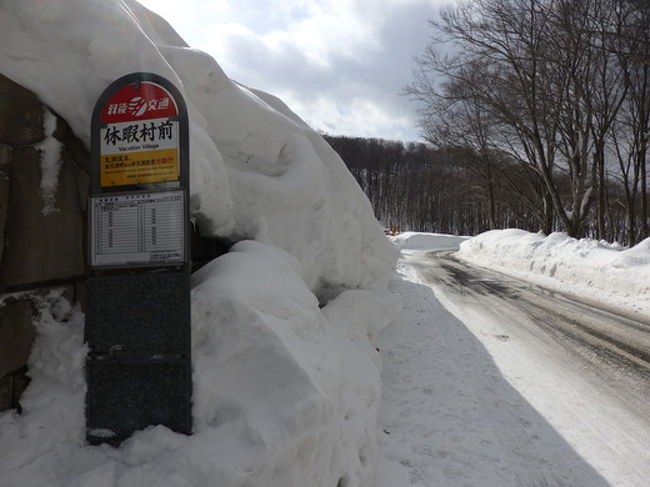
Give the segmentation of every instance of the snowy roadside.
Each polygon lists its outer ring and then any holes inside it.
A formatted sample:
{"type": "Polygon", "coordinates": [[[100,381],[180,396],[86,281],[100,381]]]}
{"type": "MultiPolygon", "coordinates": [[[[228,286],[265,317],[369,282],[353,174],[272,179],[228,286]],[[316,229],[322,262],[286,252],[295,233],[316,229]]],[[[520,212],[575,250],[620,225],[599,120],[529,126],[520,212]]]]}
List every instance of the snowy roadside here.
{"type": "Polygon", "coordinates": [[[449,312],[437,299],[432,289],[418,283],[411,267],[404,263],[399,268],[403,278],[393,281],[392,290],[405,297],[405,311],[399,323],[391,325],[380,334],[380,346],[384,359],[384,394],[382,415],[384,460],[379,464],[377,487],[456,487],[466,485],[488,487],[518,487],[530,485],[607,487],[607,483],[588,465],[576,453],[539,412],[507,380],[489,352],[471,330],[449,312]]]}
{"type": "Polygon", "coordinates": [[[587,239],[573,239],[562,233],[554,233],[548,236],[515,229],[490,231],[461,243],[458,257],[472,264],[492,269],[561,292],[578,297],[582,300],[608,306],[650,320],[650,238],[627,250],[615,244],[587,239]]]}
{"type": "Polygon", "coordinates": [[[472,238],[428,233],[406,232],[393,238],[393,242],[404,252],[435,250],[459,250],[456,257],[474,265],[494,270],[601,306],[606,306],[642,319],[650,319],[650,238],[631,248],[624,248],[619,245],[588,239],[573,239],[562,233],[554,233],[548,236],[517,229],[489,231],[472,238]]]}
{"type": "Polygon", "coordinates": [[[434,283],[425,281],[411,264],[419,258],[418,250],[453,250],[464,239],[441,235],[407,234],[396,239],[403,251],[391,289],[402,297],[405,304],[400,318],[380,333],[379,344],[383,358],[382,459],[379,464],[377,487],[443,486],[478,485],[489,487],[532,485],[566,486],[583,485],[602,487],[613,485],[643,487],[649,473],[647,433],[650,425],[630,415],[621,405],[621,400],[602,389],[590,371],[571,361],[563,349],[553,349],[553,339],[540,342],[522,331],[524,316],[493,301],[482,302],[469,292],[448,293],[434,283]]]}

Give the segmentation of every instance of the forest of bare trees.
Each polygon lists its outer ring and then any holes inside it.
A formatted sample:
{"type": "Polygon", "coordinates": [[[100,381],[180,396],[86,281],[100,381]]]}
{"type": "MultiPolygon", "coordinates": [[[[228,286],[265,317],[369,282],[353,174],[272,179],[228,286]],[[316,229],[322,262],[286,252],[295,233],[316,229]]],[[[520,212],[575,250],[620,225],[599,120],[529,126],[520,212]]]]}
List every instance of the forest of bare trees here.
{"type": "MultiPolygon", "coordinates": [[[[493,228],[520,228],[535,231],[540,230],[540,215],[521,202],[521,193],[540,191],[533,187],[524,167],[514,160],[494,158],[487,166],[483,165],[473,150],[456,146],[434,147],[429,144],[406,144],[396,141],[325,135],[326,140],[340,155],[371,202],[377,217],[388,228],[396,224],[403,230],[409,230],[468,235],[474,235],[493,228]]],[[[607,191],[611,205],[608,209],[608,221],[614,222],[611,241],[627,244],[626,211],[622,202],[625,197],[624,185],[610,178],[607,191]]],[[[562,198],[569,198],[570,184],[568,177],[560,174],[556,179],[562,198]]],[[[596,229],[594,224],[587,226],[586,236],[596,237],[596,229]]],[[[561,222],[557,219],[552,222],[551,230],[562,230],[561,222]]]]}
{"type": "Polygon", "coordinates": [[[415,229],[471,234],[490,228],[519,227],[546,232],[561,230],[575,237],[589,236],[632,245],[649,236],[647,163],[650,138],[650,2],[643,0],[466,0],[442,12],[438,19],[431,22],[433,35],[425,52],[417,58],[417,72],[406,93],[421,104],[421,125],[428,145],[402,146],[394,142],[356,140],[367,152],[367,164],[356,164],[349,141],[335,144],[368,195],[380,219],[415,229]],[[381,150],[381,163],[370,155],[381,150]]]}

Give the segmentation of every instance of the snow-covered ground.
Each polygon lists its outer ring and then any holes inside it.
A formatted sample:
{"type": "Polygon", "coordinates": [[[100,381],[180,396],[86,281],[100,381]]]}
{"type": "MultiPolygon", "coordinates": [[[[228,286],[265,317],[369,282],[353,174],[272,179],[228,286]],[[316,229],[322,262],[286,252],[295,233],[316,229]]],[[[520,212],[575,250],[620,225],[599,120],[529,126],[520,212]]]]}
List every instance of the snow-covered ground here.
{"type": "MultiPolygon", "coordinates": [[[[89,145],[92,109],[102,91],[113,81],[132,72],[152,72],[170,80],[181,91],[190,112],[190,209],[203,234],[236,243],[230,251],[193,275],[192,306],[193,402],[194,435],[185,437],[160,426],[139,432],[117,449],[84,444],[84,372],[83,313],[55,290],[47,296],[33,297],[39,304],[38,337],[29,361],[30,384],[21,401],[23,415],[13,411],[0,414],[0,487],[196,486],[299,487],[372,486],[377,458],[377,420],[381,397],[380,358],[372,342],[376,332],[392,320],[399,308],[387,288],[399,252],[385,237],[365,196],[336,153],[280,100],[269,94],[237,84],[205,53],[188,47],[168,23],[132,0],[25,0],[0,3],[0,72],[36,93],[49,109],[65,119],[78,137],[89,145]]],[[[42,144],[43,194],[46,209],[52,212],[50,197],[57,189],[56,173],[60,144],[42,144]]]]}
{"type": "MultiPolygon", "coordinates": [[[[635,414],[627,407],[633,391],[615,385],[619,378],[626,384],[625,372],[613,372],[614,390],[583,361],[576,361],[552,334],[528,332],[538,326],[494,296],[481,296],[456,286],[451,290],[433,276],[430,280],[418,271],[427,265],[426,250],[452,250],[459,247],[465,257],[473,250],[472,259],[489,267],[491,255],[502,252],[502,241],[518,244],[520,255],[527,255],[543,241],[557,244],[558,251],[547,250],[521,277],[530,281],[537,279],[533,268],[555,265],[575,266],[572,248],[603,249],[604,244],[586,241],[576,242],[556,234],[547,239],[520,231],[499,231],[468,239],[436,234],[404,234],[393,239],[403,252],[391,290],[404,298],[403,314],[379,334],[379,345],[384,361],[384,398],[381,418],[383,430],[383,459],[379,465],[377,487],[481,485],[487,487],[546,485],[551,486],[644,487],[650,477],[650,419],[647,406],[635,414]]],[[[597,251],[591,263],[586,251],[578,263],[592,270],[587,280],[614,306],[621,306],[614,280],[608,292],[608,274],[602,271],[603,255],[597,251]]],[[[636,265],[626,258],[630,289],[635,289],[650,257],[646,244],[634,249],[605,249],[620,257],[635,255],[636,265]]],[[[637,292],[638,310],[650,303],[650,293],[637,292]]],[[[590,287],[572,288],[584,298],[592,298],[590,287]]],[[[502,273],[507,270],[499,265],[493,266],[502,273]]],[[[521,259],[510,264],[521,268],[521,259]]]]}
{"type": "MultiPolygon", "coordinates": [[[[0,68],[3,74],[32,90],[88,144],[92,106],[108,83],[130,72],[149,71],[169,78],[185,97],[191,121],[191,211],[204,233],[236,242],[232,250],[194,274],[192,295],[194,380],[194,435],[185,437],[158,426],[137,433],[119,448],[84,444],[84,372],[83,313],[57,290],[36,299],[39,307],[38,337],[29,362],[30,384],[22,400],[23,415],[13,411],[0,414],[0,487],[224,486],[269,487],[372,487],[380,442],[387,458],[380,462],[379,481],[387,487],[415,485],[522,485],[531,457],[539,464],[571,464],[575,470],[554,469],[554,479],[568,479],[564,485],[602,485],[600,474],[579,460],[553,427],[508,384],[479,342],[436,302],[429,288],[408,282],[409,269],[400,269],[407,280],[394,280],[387,291],[398,250],[384,236],[365,197],[341,161],[326,143],[275,96],[238,85],[206,54],[188,47],[166,22],[131,0],[61,0],[0,2],[0,68]],[[513,419],[520,430],[536,430],[541,448],[529,448],[511,427],[513,419]],[[384,356],[386,393],[381,428],[377,428],[381,399],[381,352],[384,356]],[[487,428],[481,415],[487,414],[495,428],[487,428]],[[495,459],[495,444],[506,454],[495,459]]],[[[648,261],[645,244],[616,262],[630,275],[648,261]]],[[[434,235],[435,247],[453,248],[454,238],[434,235]]],[[[45,144],[44,165],[50,169],[55,144],[45,144]]],[[[44,196],[56,190],[55,175],[47,173],[44,196]]],[[[554,265],[544,266],[536,256],[534,266],[549,274],[554,265]]]]}

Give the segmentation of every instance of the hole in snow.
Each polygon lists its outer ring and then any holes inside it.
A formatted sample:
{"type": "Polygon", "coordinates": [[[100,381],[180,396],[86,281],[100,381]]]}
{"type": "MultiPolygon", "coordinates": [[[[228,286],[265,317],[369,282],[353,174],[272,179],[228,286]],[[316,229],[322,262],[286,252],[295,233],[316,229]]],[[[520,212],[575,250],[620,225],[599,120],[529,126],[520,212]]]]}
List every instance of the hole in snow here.
{"type": "Polygon", "coordinates": [[[203,236],[198,225],[192,225],[191,242],[192,272],[196,271],[212,260],[228,252],[234,243],[224,239],[203,236]]]}

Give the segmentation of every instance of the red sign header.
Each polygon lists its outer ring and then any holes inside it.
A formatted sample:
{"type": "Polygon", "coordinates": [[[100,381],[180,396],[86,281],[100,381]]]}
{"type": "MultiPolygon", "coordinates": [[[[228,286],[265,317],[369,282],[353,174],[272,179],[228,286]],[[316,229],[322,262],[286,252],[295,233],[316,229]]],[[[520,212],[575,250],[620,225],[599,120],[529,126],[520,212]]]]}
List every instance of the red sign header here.
{"type": "Polygon", "coordinates": [[[100,117],[101,123],[105,124],[125,122],[136,122],[151,119],[170,117],[178,115],[178,109],[173,97],[167,90],[155,83],[147,81],[143,81],[139,83],[131,83],[121,88],[110,97],[102,109],[100,117]]]}

